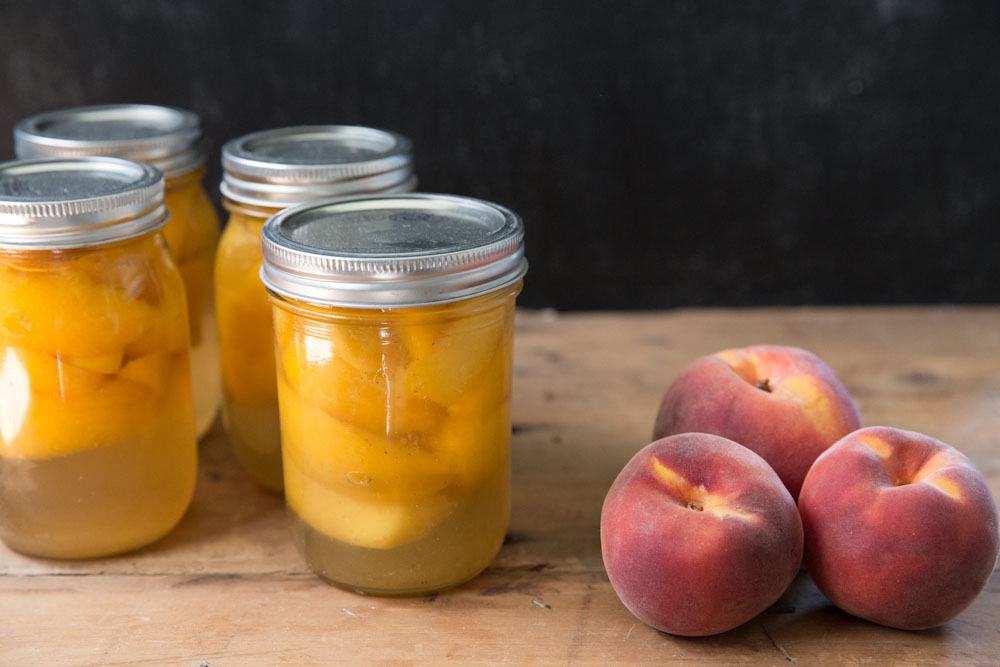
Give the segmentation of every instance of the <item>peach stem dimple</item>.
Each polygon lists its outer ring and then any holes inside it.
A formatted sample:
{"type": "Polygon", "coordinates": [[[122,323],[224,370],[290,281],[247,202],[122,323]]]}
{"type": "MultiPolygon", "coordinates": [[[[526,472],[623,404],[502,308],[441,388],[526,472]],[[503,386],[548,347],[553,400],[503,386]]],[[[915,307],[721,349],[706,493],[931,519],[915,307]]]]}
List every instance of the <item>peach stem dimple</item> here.
{"type": "Polygon", "coordinates": [[[760,389],[766,392],[771,393],[772,389],[769,378],[764,378],[756,383],[756,388],[760,389]]]}
{"type": "Polygon", "coordinates": [[[730,501],[725,497],[708,493],[703,485],[693,485],[675,471],[665,465],[654,456],[647,461],[650,471],[659,482],[664,486],[672,500],[681,504],[687,509],[721,517],[731,516],[755,522],[759,520],[754,513],[731,506],[730,501]]]}

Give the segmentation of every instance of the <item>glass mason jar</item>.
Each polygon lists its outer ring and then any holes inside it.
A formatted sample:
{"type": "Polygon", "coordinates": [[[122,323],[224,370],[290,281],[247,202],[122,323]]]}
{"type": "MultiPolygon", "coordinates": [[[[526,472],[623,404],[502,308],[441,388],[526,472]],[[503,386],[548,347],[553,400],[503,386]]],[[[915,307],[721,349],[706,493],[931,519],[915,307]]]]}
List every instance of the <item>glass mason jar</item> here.
{"type": "Polygon", "coordinates": [[[223,423],[240,463],[259,484],[273,491],[282,491],[283,483],[271,313],[271,307],[259,278],[262,259],[260,233],[265,220],[282,209],[313,200],[353,194],[411,192],[415,187],[411,142],[398,134],[366,127],[329,125],[280,128],[253,133],[228,142],[221,150],[224,174],[221,186],[224,206],[231,213],[221,241],[215,269],[223,388],[223,423]]]}
{"type": "Polygon", "coordinates": [[[181,518],[193,494],[197,462],[190,379],[187,309],[182,278],[160,232],[167,217],[161,173],[148,165],[112,158],[76,158],[0,163],[0,538],[15,551],[50,558],[95,558],[136,548],[164,536],[181,518]]]}
{"type": "Polygon", "coordinates": [[[273,216],[264,227],[262,280],[267,287],[273,308],[285,489],[296,546],[313,571],[330,583],[357,592],[381,595],[417,595],[441,590],[465,582],[486,568],[501,546],[508,523],[510,503],[510,405],[514,303],[527,267],[523,253],[521,220],[508,209],[477,200],[444,195],[406,194],[394,196],[347,198],[300,206],[273,216]]]}
{"type": "Polygon", "coordinates": [[[205,157],[200,121],[195,113],[160,106],[124,104],[68,109],[40,114],[21,121],[14,129],[15,147],[18,158],[105,155],[145,162],[156,167],[164,174],[167,206],[170,216],[163,233],[180,271],[186,290],[191,342],[192,382],[196,429],[199,439],[209,430],[219,409],[221,394],[212,274],[220,232],[217,213],[202,185],[205,157]]]}

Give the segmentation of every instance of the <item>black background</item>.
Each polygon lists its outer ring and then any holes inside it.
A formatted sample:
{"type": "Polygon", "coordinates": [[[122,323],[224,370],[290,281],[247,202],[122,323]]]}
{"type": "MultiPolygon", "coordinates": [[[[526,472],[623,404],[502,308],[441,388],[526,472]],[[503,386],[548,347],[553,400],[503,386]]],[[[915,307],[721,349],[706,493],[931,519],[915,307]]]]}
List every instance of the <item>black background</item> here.
{"type": "MultiPolygon", "coordinates": [[[[1000,285],[1000,40],[1000,5],[997,1],[875,0],[732,2],[515,2],[360,0],[354,2],[201,0],[34,2],[6,0],[0,6],[0,128],[39,111],[84,104],[142,102],[187,107],[200,113],[213,146],[206,186],[216,195],[219,147],[227,139],[256,129],[306,123],[354,123],[394,129],[413,138],[422,190],[474,195],[511,206],[525,218],[530,269],[521,304],[566,309],[824,303],[995,302],[1000,285]]],[[[12,156],[10,133],[0,131],[0,155],[12,156]]]]}

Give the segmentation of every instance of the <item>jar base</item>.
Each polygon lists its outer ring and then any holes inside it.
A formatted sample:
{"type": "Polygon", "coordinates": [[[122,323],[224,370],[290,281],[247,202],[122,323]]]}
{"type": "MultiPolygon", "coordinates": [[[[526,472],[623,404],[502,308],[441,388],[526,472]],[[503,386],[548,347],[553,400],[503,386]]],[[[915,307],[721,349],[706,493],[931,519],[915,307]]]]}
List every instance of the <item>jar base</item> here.
{"type": "Polygon", "coordinates": [[[103,558],[136,550],[156,541],[170,532],[183,517],[194,491],[196,464],[194,441],[190,439],[186,454],[164,444],[160,437],[151,434],[58,457],[38,459],[0,457],[0,509],[0,538],[12,550],[33,557],[76,560],[103,558]]]}
{"type": "Polygon", "coordinates": [[[478,572],[467,579],[449,585],[431,589],[417,588],[410,590],[388,590],[360,587],[336,581],[317,573],[317,577],[327,584],[335,588],[359,595],[375,597],[410,598],[439,594],[457,587],[478,576],[482,572],[478,572]]]}
{"type": "Polygon", "coordinates": [[[78,554],[59,551],[50,551],[44,547],[40,548],[34,547],[29,543],[7,536],[0,539],[8,549],[25,557],[43,560],[60,561],[93,561],[116,557],[132,553],[154,544],[167,536],[180,521],[182,517],[179,517],[176,522],[160,534],[143,542],[109,551],[100,551],[92,553],[82,553],[78,554]]]}
{"type": "Polygon", "coordinates": [[[362,547],[337,540],[314,528],[289,507],[294,542],[300,554],[314,573],[326,582],[338,588],[359,594],[386,597],[411,597],[438,593],[458,586],[476,577],[488,567],[502,544],[506,530],[509,511],[505,496],[502,500],[485,489],[472,497],[464,499],[462,505],[427,534],[418,540],[387,549],[362,547]]]}

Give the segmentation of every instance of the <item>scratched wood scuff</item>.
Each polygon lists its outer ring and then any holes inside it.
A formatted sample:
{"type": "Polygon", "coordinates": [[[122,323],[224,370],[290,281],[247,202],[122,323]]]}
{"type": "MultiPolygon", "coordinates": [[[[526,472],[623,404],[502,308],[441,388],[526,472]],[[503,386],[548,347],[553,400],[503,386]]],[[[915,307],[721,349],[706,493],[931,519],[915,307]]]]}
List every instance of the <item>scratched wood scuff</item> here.
{"type": "Polygon", "coordinates": [[[218,428],[202,446],[199,484],[191,510],[172,535],[146,549],[119,558],[65,563],[27,559],[0,547],[0,664],[102,664],[227,665],[349,662],[550,664],[669,663],[823,664],[827,663],[996,664],[1000,661],[1000,576],[994,575],[980,599],[960,617],[938,629],[914,633],[891,630],[849,617],[829,604],[803,573],[775,606],[746,625],[714,638],[688,639],[657,633],[632,617],[613,594],[601,562],[598,526],[603,495],[621,467],[648,439],[658,399],[674,375],[696,355],[763,341],[812,348],[837,371],[857,399],[865,424],[889,424],[926,432],[961,448],[982,469],[996,497],[1000,489],[1000,307],[916,308],[717,310],[630,314],[519,313],[515,365],[513,503],[510,534],[488,572],[458,589],[434,596],[396,600],[362,597],[326,586],[308,572],[289,542],[281,498],[258,490],[238,469],[218,428]]]}

